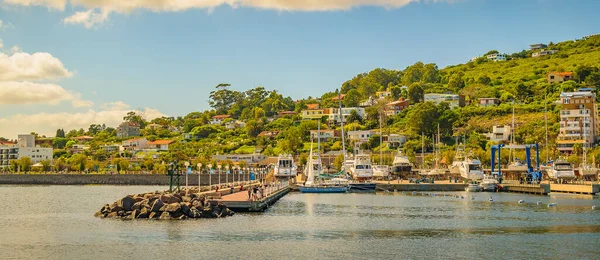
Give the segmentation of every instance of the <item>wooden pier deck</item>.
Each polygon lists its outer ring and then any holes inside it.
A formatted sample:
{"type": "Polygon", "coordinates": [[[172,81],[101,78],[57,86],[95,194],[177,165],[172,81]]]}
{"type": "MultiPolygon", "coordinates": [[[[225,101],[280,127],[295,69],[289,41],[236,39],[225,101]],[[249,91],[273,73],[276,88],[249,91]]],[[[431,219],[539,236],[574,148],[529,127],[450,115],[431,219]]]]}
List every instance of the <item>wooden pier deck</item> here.
{"type": "Polygon", "coordinates": [[[281,183],[277,184],[269,185],[264,189],[265,196],[261,198],[252,200],[249,200],[247,190],[237,192],[223,196],[219,199],[213,199],[214,202],[218,202],[222,203],[230,209],[237,212],[261,212],[267,209],[271,205],[284,196],[290,191],[290,186],[286,183],[281,183]]]}

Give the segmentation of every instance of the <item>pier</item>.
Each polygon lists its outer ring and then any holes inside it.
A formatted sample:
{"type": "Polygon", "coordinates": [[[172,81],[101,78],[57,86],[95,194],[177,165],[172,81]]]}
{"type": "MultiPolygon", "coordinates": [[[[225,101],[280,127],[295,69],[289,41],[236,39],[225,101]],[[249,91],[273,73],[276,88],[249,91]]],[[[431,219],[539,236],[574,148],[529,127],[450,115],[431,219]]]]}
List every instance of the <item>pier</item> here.
{"type": "Polygon", "coordinates": [[[530,194],[547,195],[551,192],[550,184],[522,184],[518,182],[514,181],[506,181],[499,185],[502,186],[503,191],[508,192],[526,193],[530,194]]]}
{"type": "Polygon", "coordinates": [[[236,212],[261,212],[265,210],[285,195],[291,190],[288,182],[277,182],[266,185],[264,189],[264,196],[257,199],[249,199],[247,190],[235,192],[221,197],[212,199],[211,201],[224,204],[228,208],[236,212]]]}
{"type": "Polygon", "coordinates": [[[433,183],[408,183],[408,181],[404,180],[404,183],[400,183],[397,181],[376,181],[376,189],[379,191],[383,190],[394,191],[392,190],[401,191],[464,191],[468,184],[462,183],[451,183],[446,180],[442,181],[436,181],[433,183]]]}
{"type": "Polygon", "coordinates": [[[549,184],[550,186],[550,190],[553,192],[565,193],[580,194],[587,194],[592,195],[599,194],[600,192],[600,184],[596,183],[594,184],[583,185],[571,184],[549,184]]]}

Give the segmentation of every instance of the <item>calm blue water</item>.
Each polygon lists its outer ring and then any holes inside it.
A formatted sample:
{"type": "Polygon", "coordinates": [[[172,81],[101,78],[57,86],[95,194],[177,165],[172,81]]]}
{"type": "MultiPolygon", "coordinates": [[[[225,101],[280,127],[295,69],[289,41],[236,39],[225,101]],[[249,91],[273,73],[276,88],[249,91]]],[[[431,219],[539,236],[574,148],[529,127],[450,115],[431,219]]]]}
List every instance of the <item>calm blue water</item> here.
{"type": "Polygon", "coordinates": [[[192,259],[209,258],[287,259],[310,258],[362,259],[449,258],[472,259],[491,258],[600,259],[600,210],[592,210],[591,205],[600,205],[599,197],[567,195],[542,196],[506,193],[499,194],[475,193],[473,201],[467,193],[448,193],[467,195],[463,200],[451,197],[415,196],[398,193],[363,194],[288,194],[264,213],[252,214],[241,214],[225,219],[206,219],[179,221],[126,221],[94,218],[93,214],[103,205],[129,194],[165,189],[167,187],[139,186],[0,186],[1,207],[0,216],[0,258],[27,259],[156,259],[169,258],[192,259]],[[557,207],[549,208],[545,205],[550,202],[557,203],[557,207]],[[495,198],[493,203],[486,201],[491,194],[495,198]],[[524,199],[529,203],[517,204],[519,199],[524,199]],[[542,206],[535,205],[535,201],[542,201],[542,206]]]}

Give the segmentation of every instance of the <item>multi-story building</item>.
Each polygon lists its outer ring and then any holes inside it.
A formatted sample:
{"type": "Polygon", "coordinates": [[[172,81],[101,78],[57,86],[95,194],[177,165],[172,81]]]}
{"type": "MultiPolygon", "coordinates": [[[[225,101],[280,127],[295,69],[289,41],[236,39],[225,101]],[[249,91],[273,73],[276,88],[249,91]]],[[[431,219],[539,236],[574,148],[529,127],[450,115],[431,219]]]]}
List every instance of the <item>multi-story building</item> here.
{"type": "Polygon", "coordinates": [[[303,120],[316,120],[314,119],[320,120],[323,116],[327,116],[327,115],[323,109],[307,109],[300,112],[302,113],[301,115],[303,120]]]}
{"type": "Polygon", "coordinates": [[[365,108],[357,107],[347,107],[345,108],[341,108],[341,111],[342,117],[340,117],[340,109],[338,108],[331,108],[323,110],[323,111],[327,113],[328,118],[327,120],[331,123],[337,125],[341,124],[342,119],[345,123],[347,119],[352,113],[352,111],[356,111],[357,115],[361,117],[361,118],[365,118],[366,115],[365,108]]]}
{"type": "Polygon", "coordinates": [[[215,115],[214,117],[213,115],[211,122],[210,120],[210,124],[215,125],[221,125],[224,121],[224,120],[229,118],[232,116],[228,115],[215,115]]]}
{"type": "Polygon", "coordinates": [[[547,47],[547,45],[542,43],[537,43],[539,44],[532,44],[530,45],[530,49],[533,50],[543,49],[547,47]]]}
{"type": "Polygon", "coordinates": [[[37,146],[35,143],[35,136],[30,134],[22,134],[18,136],[18,140],[16,144],[6,144],[0,147],[0,167],[5,167],[9,166],[11,160],[16,160],[22,157],[29,157],[34,165],[44,160],[48,160],[52,161],[53,157],[53,148],[48,148],[37,146]]]}
{"type": "Polygon", "coordinates": [[[596,98],[593,92],[580,91],[576,92],[565,92],[560,94],[560,101],[562,105],[560,112],[560,128],[557,143],[558,150],[565,153],[572,153],[574,144],[580,144],[584,147],[592,147],[596,140],[598,135],[598,116],[596,98]]]}
{"type": "Polygon", "coordinates": [[[510,140],[511,136],[511,126],[507,125],[496,125],[495,127],[494,125],[491,133],[486,133],[485,135],[488,140],[496,142],[506,141],[510,140]]]}
{"type": "Polygon", "coordinates": [[[408,99],[400,98],[399,100],[392,102],[386,104],[384,110],[386,116],[393,116],[398,114],[403,110],[409,107],[410,103],[408,99]]]}
{"type": "Polygon", "coordinates": [[[326,142],[331,140],[339,136],[339,132],[338,134],[335,130],[319,130],[321,131],[315,130],[310,130],[310,132],[311,140],[315,140],[320,139],[320,141],[324,141],[326,142]]]}
{"type": "Polygon", "coordinates": [[[173,141],[175,140],[156,140],[154,141],[148,141],[146,150],[147,149],[158,151],[168,151],[169,149],[169,145],[175,142],[173,141]]]}
{"type": "Polygon", "coordinates": [[[148,147],[148,142],[146,138],[134,138],[136,139],[131,139],[123,141],[122,144],[123,149],[129,151],[136,151],[140,150],[145,149],[148,147]]]}
{"type": "Polygon", "coordinates": [[[430,101],[437,105],[441,103],[441,102],[445,102],[449,104],[450,108],[453,108],[459,106],[461,107],[465,105],[465,100],[463,95],[449,94],[429,93],[424,95],[424,101],[426,102],[430,101]]]}
{"type": "Polygon", "coordinates": [[[120,138],[125,138],[133,136],[140,136],[140,126],[138,123],[132,122],[122,122],[117,128],[117,137],[120,138]]]}
{"type": "Polygon", "coordinates": [[[507,56],[506,54],[494,53],[496,54],[491,54],[487,55],[487,59],[489,60],[496,61],[505,61],[507,60],[507,56]]]}
{"type": "Polygon", "coordinates": [[[532,57],[537,57],[549,55],[559,52],[556,50],[541,50],[532,54],[532,57]]]}

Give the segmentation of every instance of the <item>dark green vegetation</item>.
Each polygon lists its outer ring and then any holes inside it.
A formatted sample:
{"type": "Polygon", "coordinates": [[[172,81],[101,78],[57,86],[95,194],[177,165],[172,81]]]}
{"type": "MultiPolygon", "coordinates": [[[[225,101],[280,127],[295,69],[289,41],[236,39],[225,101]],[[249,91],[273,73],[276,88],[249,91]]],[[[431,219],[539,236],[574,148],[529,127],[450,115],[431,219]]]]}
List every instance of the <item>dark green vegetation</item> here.
{"type": "MultiPolygon", "coordinates": [[[[451,163],[456,137],[466,138],[467,147],[485,163],[489,161],[488,151],[490,144],[481,133],[490,132],[493,125],[510,124],[513,105],[515,109],[516,121],[515,141],[519,143],[545,143],[545,111],[547,107],[550,158],[556,158],[555,142],[559,127],[559,107],[554,103],[561,92],[574,90],[580,87],[592,87],[595,92],[600,84],[600,37],[596,36],[585,40],[567,41],[548,45],[547,49],[558,50],[555,54],[533,58],[532,51],[527,50],[509,55],[507,61],[492,62],[482,56],[471,62],[439,69],[436,64],[425,64],[418,62],[401,71],[378,68],[366,73],[362,73],[343,83],[339,91],[344,94],[343,105],[347,107],[355,106],[373,96],[379,91],[389,90],[392,96],[366,109],[366,116],[351,115],[346,130],[378,129],[380,113],[385,103],[402,97],[410,100],[412,106],[395,116],[383,118],[384,133],[397,133],[406,135],[410,138],[403,148],[410,157],[421,151],[421,134],[425,135],[427,150],[432,151],[431,138],[439,125],[442,142],[442,149],[447,162],[451,163]],[[449,92],[464,95],[469,105],[449,110],[448,104],[423,103],[423,93],[440,93],[449,92]],[[553,71],[571,71],[575,73],[575,80],[556,84],[547,83],[546,74],[553,71]],[[498,106],[486,108],[478,106],[478,98],[498,98],[503,103],[498,106]]],[[[337,107],[337,102],[331,99],[338,96],[338,90],[297,101],[261,87],[242,92],[229,89],[229,84],[219,84],[210,95],[209,103],[213,110],[190,113],[184,117],[159,118],[146,122],[141,115],[133,112],[123,119],[145,126],[141,134],[149,140],[162,139],[173,139],[177,141],[168,152],[161,153],[155,161],[150,154],[137,154],[141,159],[133,164],[120,158],[134,156],[130,154],[108,154],[99,148],[102,144],[122,141],[116,137],[115,129],[93,124],[88,130],[58,131],[53,143],[55,149],[55,168],[69,167],[74,170],[89,169],[97,166],[102,169],[110,164],[121,170],[128,169],[164,172],[163,161],[177,160],[182,161],[192,158],[196,161],[208,163],[213,154],[261,152],[268,155],[276,155],[282,153],[304,154],[309,147],[305,143],[310,141],[309,131],[317,128],[317,121],[302,121],[299,115],[276,116],[283,111],[300,111],[307,108],[306,104],[319,103],[321,108],[337,107]],[[81,135],[95,136],[90,149],[79,155],[70,155],[64,150],[75,143],[68,138],[81,135]],[[245,128],[228,129],[220,125],[210,125],[211,117],[220,114],[227,114],[233,117],[225,121],[238,120],[246,122],[245,128]],[[279,134],[273,137],[258,136],[261,131],[279,130],[279,134]],[[159,127],[149,128],[149,123],[159,127]]],[[[374,140],[363,145],[363,149],[394,151],[374,140]]],[[[342,149],[339,139],[323,143],[324,151],[342,149]]],[[[324,118],[321,125],[322,129],[336,128],[327,124],[324,118]]],[[[579,157],[575,154],[568,159],[578,163],[579,157]]],[[[589,156],[596,156],[600,162],[600,152],[591,152],[589,156]]]]}

